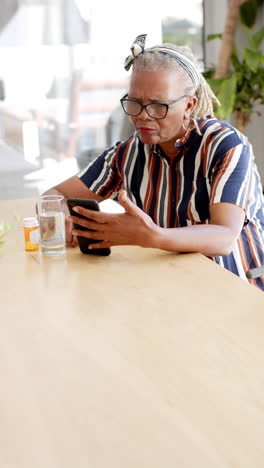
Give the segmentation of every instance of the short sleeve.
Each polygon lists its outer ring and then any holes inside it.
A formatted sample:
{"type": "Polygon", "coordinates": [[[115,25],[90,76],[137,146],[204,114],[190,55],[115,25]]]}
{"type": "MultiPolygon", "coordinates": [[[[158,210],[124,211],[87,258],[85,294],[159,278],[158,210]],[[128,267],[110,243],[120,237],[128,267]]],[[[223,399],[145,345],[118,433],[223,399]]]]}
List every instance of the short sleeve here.
{"type": "Polygon", "coordinates": [[[99,156],[87,166],[79,173],[77,175],[84,184],[93,192],[104,198],[114,198],[120,190],[122,186],[122,182],[118,168],[118,151],[120,143],[117,144],[108,150],[107,150],[99,156]]]}
{"type": "Polygon", "coordinates": [[[256,178],[257,173],[251,146],[248,142],[246,138],[243,138],[233,146],[227,148],[225,152],[220,151],[214,156],[213,161],[210,180],[211,189],[210,200],[210,205],[223,202],[235,204],[241,207],[245,210],[246,214],[249,219],[252,215],[251,211],[252,207],[254,188],[257,181],[256,178]]]}

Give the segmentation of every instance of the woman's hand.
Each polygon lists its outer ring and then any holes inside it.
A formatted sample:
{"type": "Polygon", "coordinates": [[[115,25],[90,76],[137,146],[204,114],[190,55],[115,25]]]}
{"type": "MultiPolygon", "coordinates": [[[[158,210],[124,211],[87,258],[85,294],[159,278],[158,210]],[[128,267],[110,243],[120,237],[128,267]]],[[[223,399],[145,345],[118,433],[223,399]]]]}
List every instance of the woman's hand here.
{"type": "Polygon", "coordinates": [[[143,247],[154,247],[154,238],[159,229],[148,215],[135,205],[131,201],[127,196],[126,191],[122,190],[119,195],[118,200],[125,210],[125,213],[114,214],[94,211],[86,209],[82,207],[75,207],[76,215],[70,217],[73,222],[94,231],[72,230],[73,236],[81,236],[97,240],[101,242],[91,244],[89,248],[94,249],[110,247],[117,245],[137,245],[143,247]],[[78,213],[88,218],[84,219],[78,217],[78,213]]]}
{"type": "Polygon", "coordinates": [[[78,243],[76,235],[73,235],[73,223],[71,217],[67,216],[66,215],[65,221],[66,239],[66,243],[71,246],[74,247],[78,245],[78,243]]]}

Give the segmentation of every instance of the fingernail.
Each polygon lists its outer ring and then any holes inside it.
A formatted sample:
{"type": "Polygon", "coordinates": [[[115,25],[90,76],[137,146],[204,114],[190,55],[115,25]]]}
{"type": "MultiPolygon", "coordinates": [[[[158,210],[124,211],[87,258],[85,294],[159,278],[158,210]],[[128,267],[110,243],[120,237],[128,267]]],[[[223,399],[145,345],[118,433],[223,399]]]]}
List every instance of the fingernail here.
{"type": "Polygon", "coordinates": [[[73,207],[73,211],[74,211],[78,213],[79,211],[78,207],[73,207]]]}

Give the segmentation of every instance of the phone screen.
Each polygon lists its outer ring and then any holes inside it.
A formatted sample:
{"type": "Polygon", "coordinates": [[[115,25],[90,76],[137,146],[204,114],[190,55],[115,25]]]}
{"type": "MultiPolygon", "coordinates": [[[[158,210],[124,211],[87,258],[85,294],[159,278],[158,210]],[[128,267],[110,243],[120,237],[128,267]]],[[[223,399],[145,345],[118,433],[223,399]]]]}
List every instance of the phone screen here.
{"type": "MultiPolygon", "coordinates": [[[[77,216],[81,218],[87,219],[86,217],[73,211],[73,206],[80,206],[91,210],[100,211],[98,200],[88,199],[71,198],[67,200],[67,204],[69,209],[70,214],[73,216],[77,216]]],[[[92,243],[96,243],[99,241],[81,236],[77,236],[77,238],[81,252],[85,254],[99,255],[106,256],[111,253],[111,248],[93,249],[89,250],[88,246],[92,243]]],[[[74,228],[81,230],[89,231],[91,229],[88,229],[75,223],[74,224],[74,228]]]]}

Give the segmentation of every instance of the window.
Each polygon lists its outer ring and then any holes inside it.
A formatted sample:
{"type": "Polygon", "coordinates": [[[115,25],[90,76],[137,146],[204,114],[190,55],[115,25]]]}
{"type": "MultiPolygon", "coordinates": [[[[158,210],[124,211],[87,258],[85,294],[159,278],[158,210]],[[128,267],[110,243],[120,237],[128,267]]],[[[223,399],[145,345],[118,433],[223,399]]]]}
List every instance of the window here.
{"type": "Polygon", "coordinates": [[[202,0],[185,0],[179,9],[175,9],[172,3],[168,10],[168,14],[162,18],[162,37],[163,43],[168,42],[178,45],[188,45],[192,50],[196,57],[202,62],[204,58],[203,43],[203,4],[202,0]]]}
{"type": "Polygon", "coordinates": [[[166,41],[189,44],[199,58],[203,58],[202,37],[202,0],[186,0],[180,8],[167,0],[163,0],[162,16],[160,6],[151,5],[151,10],[148,2],[134,0],[133,7],[128,10],[122,2],[101,0],[94,2],[83,0],[5,0],[2,6],[0,29],[0,49],[1,53],[0,76],[0,198],[36,197],[45,190],[75,173],[105,148],[132,131],[119,104],[119,99],[126,92],[129,75],[123,68],[123,61],[128,54],[131,43],[138,34],[147,33],[147,46],[166,41]]]}

